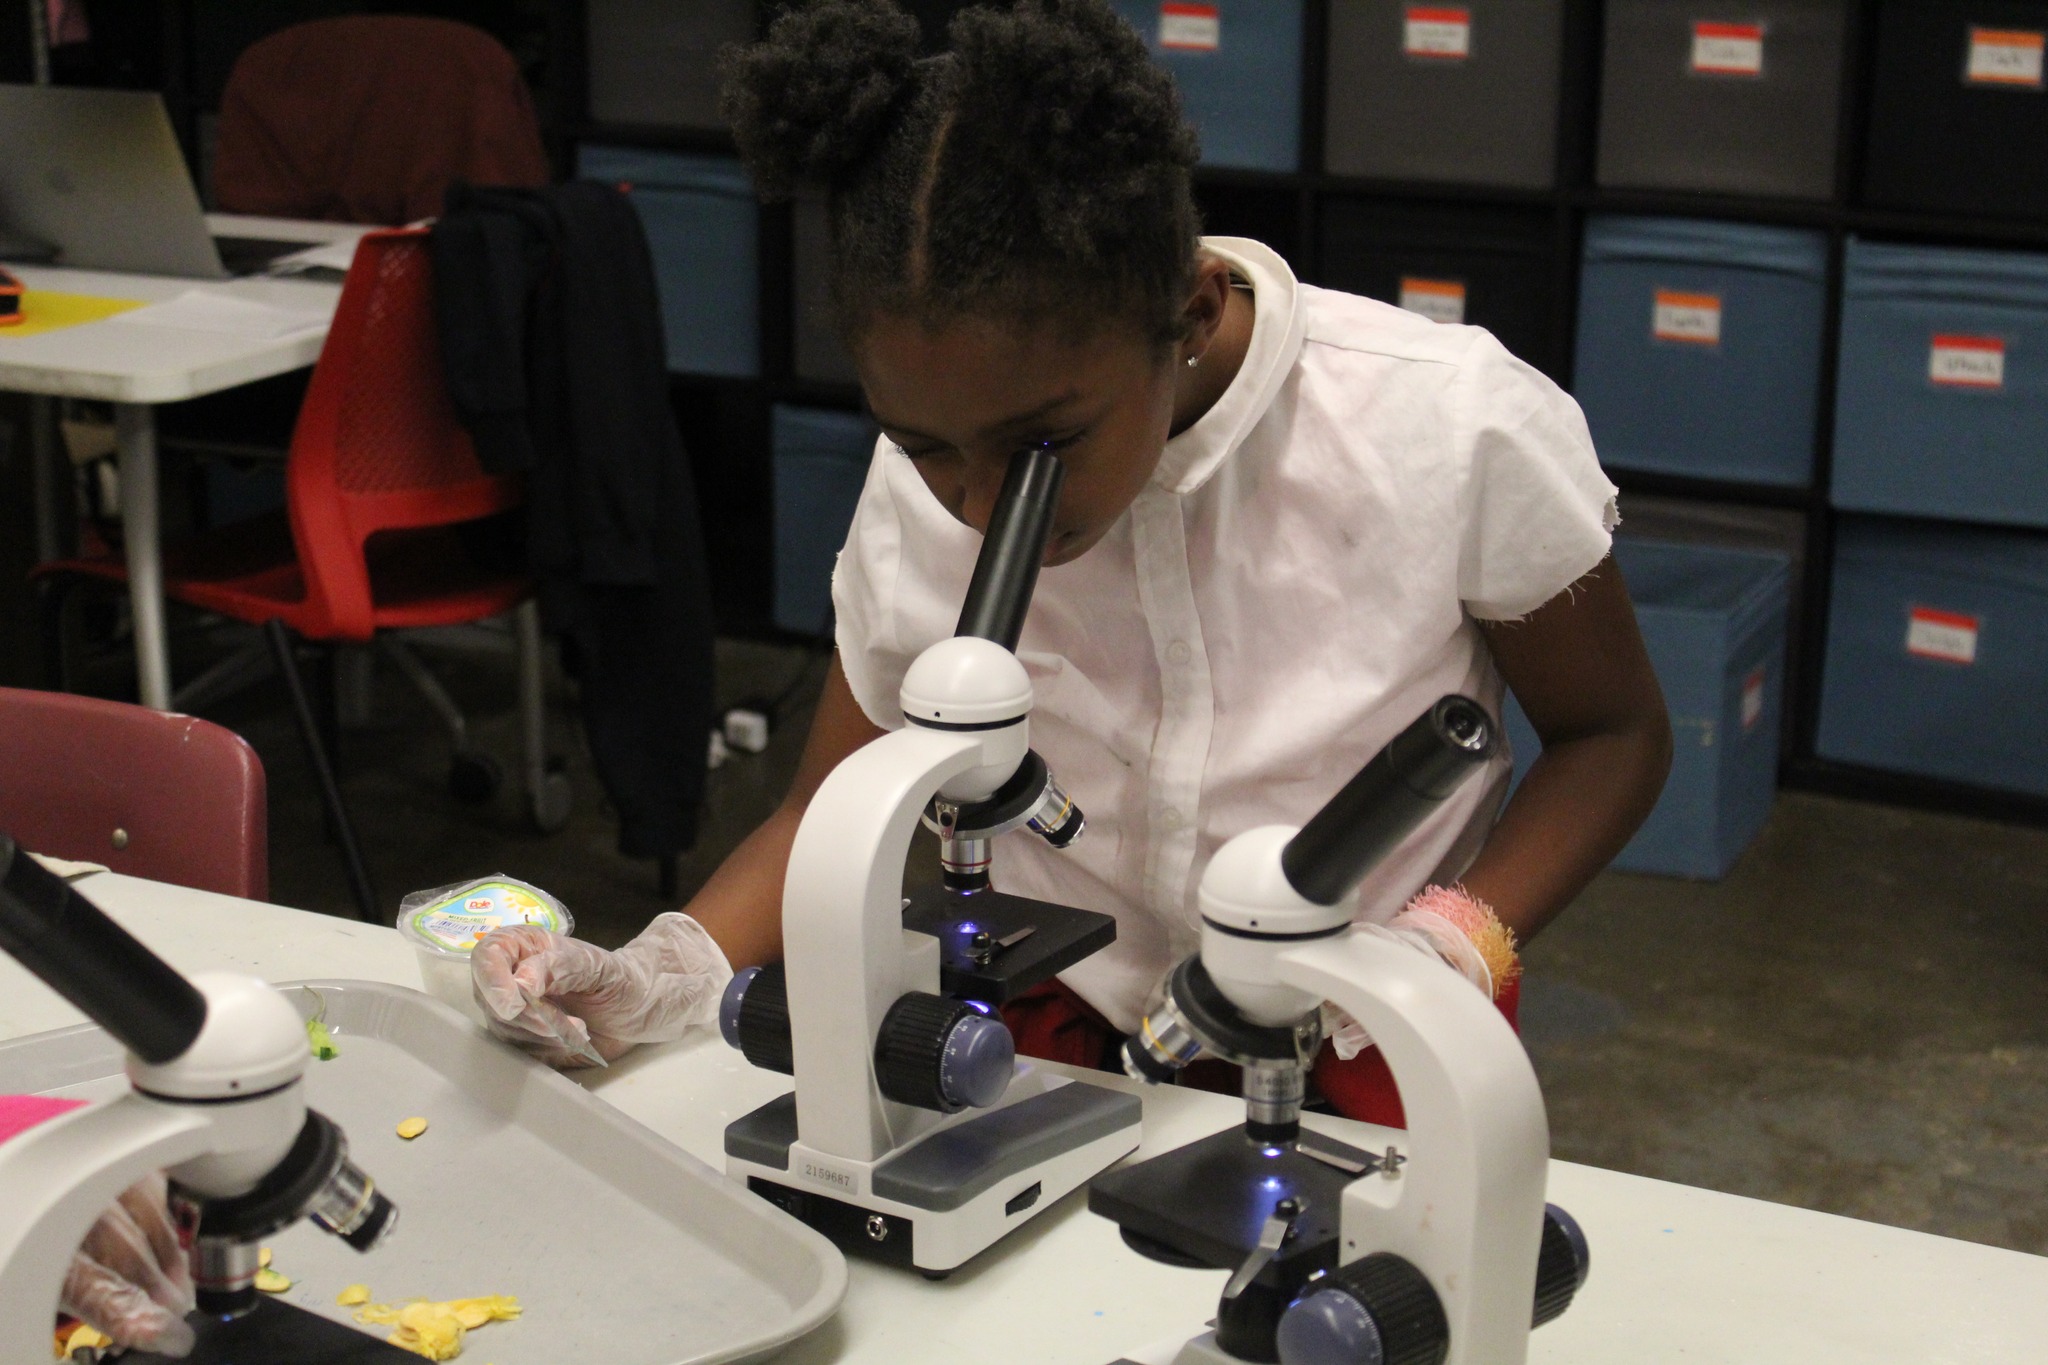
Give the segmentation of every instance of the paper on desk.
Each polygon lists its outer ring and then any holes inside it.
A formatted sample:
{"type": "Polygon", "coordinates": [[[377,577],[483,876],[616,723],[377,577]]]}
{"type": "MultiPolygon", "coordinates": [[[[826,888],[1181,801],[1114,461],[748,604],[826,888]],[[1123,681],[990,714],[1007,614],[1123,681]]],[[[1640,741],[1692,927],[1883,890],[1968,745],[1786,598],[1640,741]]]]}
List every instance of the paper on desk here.
{"type": "Polygon", "coordinates": [[[329,309],[318,304],[302,309],[287,308],[206,289],[194,289],[159,303],[118,315],[110,321],[120,324],[218,333],[260,339],[278,338],[328,325],[332,318],[329,309]]]}
{"type": "Polygon", "coordinates": [[[346,273],[353,261],[357,245],[355,240],[326,243],[276,258],[268,266],[267,273],[275,275],[287,275],[315,269],[325,269],[346,273]]]}

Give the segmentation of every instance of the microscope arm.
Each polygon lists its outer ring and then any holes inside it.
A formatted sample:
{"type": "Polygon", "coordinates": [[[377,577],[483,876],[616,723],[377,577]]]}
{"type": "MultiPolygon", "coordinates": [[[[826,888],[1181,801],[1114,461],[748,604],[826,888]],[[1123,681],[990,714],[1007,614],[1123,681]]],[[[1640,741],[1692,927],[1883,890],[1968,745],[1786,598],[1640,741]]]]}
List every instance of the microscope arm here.
{"type": "Polygon", "coordinates": [[[1277,964],[1282,980],[1353,1015],[1379,1045],[1400,1085],[1407,1124],[1406,1160],[1389,1175],[1369,1174],[1345,1188],[1341,1218],[1342,1260],[1348,1261],[1367,1250],[1391,1252],[1428,1269],[1450,1327],[1449,1365],[1520,1365],[1525,1360],[1530,1323],[1529,1286],[1535,1283],[1545,1216],[1547,1121],[1538,1083],[1522,1045],[1499,1011],[1454,970],[1405,946],[1369,934],[1354,932],[1305,944],[1281,954],[1277,964]]]}
{"type": "Polygon", "coordinates": [[[792,848],[783,897],[789,1011],[800,1131],[807,1147],[859,1161],[874,1161],[895,1147],[915,1125],[932,1117],[882,1097],[875,1075],[874,1046],[879,1026],[892,1004],[906,991],[937,992],[939,985],[936,943],[926,971],[906,973],[901,884],[911,837],[929,797],[949,781],[1014,753],[1012,764],[1024,753],[1024,723],[993,731],[949,731],[906,724],[841,761],[812,797],[792,848]]]}
{"type": "Polygon", "coordinates": [[[132,1092],[115,1101],[87,1106],[36,1127],[6,1144],[6,1161],[0,1163],[0,1361],[47,1360],[54,1312],[74,1253],[100,1216],[133,1184],[153,1173],[203,1156],[210,1150],[215,1116],[199,1107],[165,1105],[132,1092]]]}

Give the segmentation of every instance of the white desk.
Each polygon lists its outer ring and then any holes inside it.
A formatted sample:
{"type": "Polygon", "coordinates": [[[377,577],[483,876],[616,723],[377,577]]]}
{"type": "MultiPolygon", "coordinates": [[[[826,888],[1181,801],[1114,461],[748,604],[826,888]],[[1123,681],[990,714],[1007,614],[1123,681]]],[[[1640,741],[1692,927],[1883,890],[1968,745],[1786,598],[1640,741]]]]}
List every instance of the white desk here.
{"type": "MultiPolygon", "coordinates": [[[[1539,1365],[2036,1365],[2048,1356],[2048,1263],[2046,1259],[1554,1161],[1549,1196],[1580,1219],[1592,1244],[1592,1277],[1567,1315],[1535,1333],[1530,1360],[1539,1365]]],[[[780,1358],[792,1365],[1103,1365],[1168,1337],[1191,1335],[1213,1312],[1224,1275],[1162,1268],[1131,1253],[1076,1193],[942,1285],[856,1260],[841,1316],[780,1358]]],[[[389,930],[103,874],[81,883],[91,897],[181,969],[232,967],[269,978],[352,977],[417,985],[413,953],[389,930]]],[[[636,1056],[591,1082],[593,1091],[711,1164],[720,1164],[725,1122],[788,1087],[787,1079],[753,1070],[710,1034],[636,1056]]],[[[1167,1089],[1146,1094],[1146,1156],[1241,1120],[1241,1105],[1220,1097],[1167,1089]]],[[[7,960],[0,957],[0,1038],[77,1023],[78,1015],[7,960]]],[[[1370,1148],[1380,1136],[1359,1124],[1318,1124],[1370,1148]]]]}
{"type": "MultiPolygon", "coordinates": [[[[125,552],[128,559],[139,689],[144,704],[166,710],[171,698],[162,594],[157,462],[153,405],[197,397],[312,365],[325,342],[325,327],[273,339],[135,325],[108,320],[25,337],[0,336],[0,390],[115,403],[125,552]]],[[[340,285],[304,279],[256,277],[210,281],[51,267],[9,267],[29,289],[159,302],[197,287],[302,311],[321,308],[331,318],[340,285]]],[[[318,243],[352,241],[368,230],[359,226],[209,214],[208,225],[215,234],[318,243]]],[[[39,493],[38,517],[48,517],[51,498],[39,493]]]]}

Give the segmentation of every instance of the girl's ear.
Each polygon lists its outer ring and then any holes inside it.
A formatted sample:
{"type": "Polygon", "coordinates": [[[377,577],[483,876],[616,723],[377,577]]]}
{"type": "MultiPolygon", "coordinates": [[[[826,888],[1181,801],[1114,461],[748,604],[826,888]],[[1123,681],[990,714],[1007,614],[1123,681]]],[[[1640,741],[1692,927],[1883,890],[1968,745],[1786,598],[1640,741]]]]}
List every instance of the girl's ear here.
{"type": "Polygon", "coordinates": [[[1194,286],[1183,311],[1184,337],[1177,349],[1177,355],[1183,364],[1195,364],[1207,353],[1225,318],[1232,285],[1229,266],[1219,258],[1202,253],[1197,258],[1194,286]]]}

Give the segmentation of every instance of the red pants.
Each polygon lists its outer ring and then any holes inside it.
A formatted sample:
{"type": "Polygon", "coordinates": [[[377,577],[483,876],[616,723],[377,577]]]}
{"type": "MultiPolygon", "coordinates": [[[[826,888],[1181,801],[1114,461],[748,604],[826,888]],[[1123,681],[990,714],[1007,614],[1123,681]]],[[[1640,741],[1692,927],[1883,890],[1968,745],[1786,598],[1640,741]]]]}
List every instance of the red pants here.
{"type": "MultiPolygon", "coordinates": [[[[1002,1008],[1019,1053],[1089,1069],[1122,1070],[1118,1055],[1125,1038],[1102,1015],[1056,979],[1039,985],[1002,1008]]],[[[1314,1089],[1337,1112],[1348,1118],[1395,1128],[1405,1127],[1405,1118],[1395,1081],[1378,1048],[1371,1048],[1347,1062],[1339,1060],[1326,1041],[1312,1074],[1314,1089]]],[[[1182,1075],[1184,1084],[1229,1093],[1238,1092],[1237,1068],[1218,1062],[1197,1062],[1182,1075]]],[[[1507,986],[1496,1003],[1511,1025],[1517,1025],[1519,979],[1507,986]]]]}

